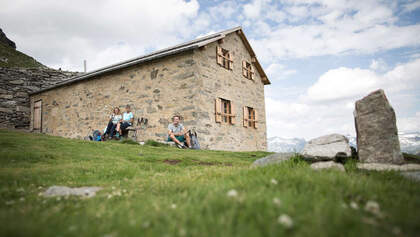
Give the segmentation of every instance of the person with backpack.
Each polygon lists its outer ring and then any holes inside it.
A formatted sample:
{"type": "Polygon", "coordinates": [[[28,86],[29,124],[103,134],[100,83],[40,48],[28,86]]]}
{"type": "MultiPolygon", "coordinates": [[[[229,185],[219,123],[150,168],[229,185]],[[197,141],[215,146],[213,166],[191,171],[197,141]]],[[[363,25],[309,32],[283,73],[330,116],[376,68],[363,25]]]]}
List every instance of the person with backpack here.
{"type": "Polygon", "coordinates": [[[187,130],[185,128],[180,122],[180,116],[176,115],[171,118],[173,122],[168,125],[168,137],[167,141],[174,141],[178,148],[182,148],[186,149],[191,147],[191,144],[190,137],[187,130]],[[184,142],[186,142],[187,146],[184,145],[184,142]]]}
{"type": "Polygon", "coordinates": [[[108,122],[107,128],[104,134],[105,135],[107,134],[109,137],[109,139],[112,139],[114,135],[114,132],[117,131],[116,136],[118,138],[119,138],[120,124],[121,120],[122,122],[122,116],[119,107],[115,107],[111,116],[110,117],[109,124],[108,122]]]}

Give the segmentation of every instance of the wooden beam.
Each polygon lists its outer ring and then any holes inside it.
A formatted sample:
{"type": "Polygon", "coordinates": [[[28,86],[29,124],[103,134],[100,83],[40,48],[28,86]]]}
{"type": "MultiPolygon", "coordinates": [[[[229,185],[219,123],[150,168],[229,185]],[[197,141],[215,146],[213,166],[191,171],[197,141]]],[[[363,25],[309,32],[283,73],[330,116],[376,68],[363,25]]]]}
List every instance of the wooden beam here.
{"type": "Polygon", "coordinates": [[[199,50],[205,50],[207,47],[207,45],[202,45],[204,46],[199,47],[199,50]]]}
{"type": "Polygon", "coordinates": [[[257,61],[256,57],[252,57],[251,60],[252,63],[256,63],[257,61]]]}
{"type": "Polygon", "coordinates": [[[222,39],[219,39],[218,42],[220,44],[222,44],[224,41],[223,37],[222,39]]]}

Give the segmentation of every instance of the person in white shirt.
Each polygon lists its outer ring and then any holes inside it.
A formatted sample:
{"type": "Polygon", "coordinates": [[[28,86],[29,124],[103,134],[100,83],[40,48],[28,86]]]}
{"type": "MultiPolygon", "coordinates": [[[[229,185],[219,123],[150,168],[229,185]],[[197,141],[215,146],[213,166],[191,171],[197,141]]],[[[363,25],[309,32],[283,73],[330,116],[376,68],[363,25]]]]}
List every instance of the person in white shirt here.
{"type": "Polygon", "coordinates": [[[123,113],[122,117],[122,121],[119,128],[119,133],[122,134],[122,130],[125,130],[127,127],[132,126],[133,122],[134,122],[134,118],[133,114],[129,105],[128,105],[124,108],[126,108],[126,112],[123,113]]]}
{"type": "Polygon", "coordinates": [[[176,143],[177,147],[182,148],[190,148],[191,146],[190,136],[189,136],[188,132],[185,128],[180,122],[180,116],[176,115],[175,117],[174,115],[172,119],[173,123],[168,124],[168,137],[167,141],[172,141],[176,143]],[[184,145],[184,141],[185,142],[187,143],[188,147],[184,145]]]}
{"type": "Polygon", "coordinates": [[[105,134],[108,134],[110,139],[112,139],[114,135],[114,132],[117,131],[117,137],[119,137],[119,133],[118,132],[120,129],[120,123],[122,120],[122,116],[119,107],[115,107],[113,110],[113,112],[110,116],[110,118],[105,134]]]}

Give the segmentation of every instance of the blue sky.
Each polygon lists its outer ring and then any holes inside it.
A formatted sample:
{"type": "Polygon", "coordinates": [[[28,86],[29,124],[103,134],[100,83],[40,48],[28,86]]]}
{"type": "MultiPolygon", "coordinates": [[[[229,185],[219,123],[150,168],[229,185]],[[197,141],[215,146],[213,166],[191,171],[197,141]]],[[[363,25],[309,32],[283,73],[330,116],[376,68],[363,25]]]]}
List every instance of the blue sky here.
{"type": "Polygon", "coordinates": [[[398,128],[402,131],[420,131],[420,1],[381,1],[309,0],[199,1],[194,0],[128,1],[63,1],[47,0],[40,2],[25,0],[0,0],[0,22],[4,32],[17,43],[18,49],[34,57],[46,65],[57,68],[82,71],[83,59],[88,61],[89,70],[134,57],[204,35],[241,25],[273,85],[266,86],[266,100],[268,136],[311,138],[333,132],[354,135],[353,113],[354,102],[370,92],[380,88],[384,89],[397,114],[398,128]]]}

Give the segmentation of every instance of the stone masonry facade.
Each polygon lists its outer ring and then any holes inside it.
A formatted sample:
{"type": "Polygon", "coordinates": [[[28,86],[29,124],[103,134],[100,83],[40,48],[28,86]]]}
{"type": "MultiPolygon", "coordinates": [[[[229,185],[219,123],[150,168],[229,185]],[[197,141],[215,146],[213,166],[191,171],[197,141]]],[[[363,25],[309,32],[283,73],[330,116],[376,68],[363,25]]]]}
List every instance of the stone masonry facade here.
{"type": "MultiPolygon", "coordinates": [[[[241,64],[243,59],[251,61],[250,55],[237,34],[233,33],[226,36],[223,41],[210,43],[204,48],[196,49],[106,73],[101,74],[89,79],[38,93],[31,96],[31,109],[36,101],[42,100],[42,132],[53,135],[81,139],[96,129],[103,130],[107,124],[109,116],[114,106],[119,106],[123,111],[126,104],[131,105],[135,118],[147,118],[149,122],[138,131],[137,136],[138,141],[144,141],[150,139],[162,141],[167,139],[167,127],[173,115],[178,114],[182,116],[182,123],[189,129],[196,129],[200,143],[203,149],[240,151],[263,150],[267,149],[264,92],[264,86],[257,72],[254,81],[243,77],[241,64]],[[223,98],[232,101],[236,108],[235,112],[236,124],[215,123],[215,98],[223,98]],[[234,60],[233,70],[226,69],[216,64],[216,48],[217,44],[233,52],[234,60]],[[258,128],[243,127],[243,106],[249,106],[255,108],[258,112],[258,128]]],[[[33,124],[33,114],[31,128],[33,124]]]]}
{"type": "Polygon", "coordinates": [[[31,93],[51,86],[64,81],[73,76],[75,76],[79,73],[73,72],[61,71],[48,68],[16,69],[10,68],[0,68],[0,127],[7,128],[19,128],[28,129],[30,125],[30,104],[29,93],[31,93]]]}

